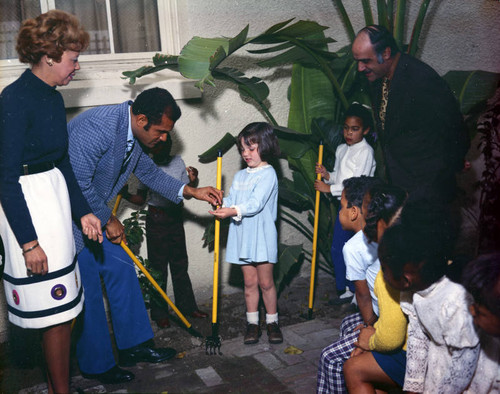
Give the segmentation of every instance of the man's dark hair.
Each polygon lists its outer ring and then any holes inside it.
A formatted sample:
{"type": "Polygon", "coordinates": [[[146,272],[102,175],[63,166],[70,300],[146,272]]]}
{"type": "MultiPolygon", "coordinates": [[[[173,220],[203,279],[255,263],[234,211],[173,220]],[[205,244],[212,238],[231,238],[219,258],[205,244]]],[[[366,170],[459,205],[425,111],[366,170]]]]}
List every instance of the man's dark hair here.
{"type": "Polygon", "coordinates": [[[362,210],[362,205],[364,196],[367,191],[372,187],[382,181],[378,178],[372,177],[362,175],[364,176],[352,177],[344,180],[343,182],[345,199],[346,199],[348,208],[355,206],[362,210]]]}
{"type": "Polygon", "coordinates": [[[400,51],[394,38],[392,34],[384,27],[380,25],[370,25],[365,27],[358,32],[358,35],[363,32],[367,34],[374,49],[377,59],[378,63],[381,64],[384,62],[382,55],[385,49],[389,47],[391,51],[391,57],[395,56],[400,51]]]}
{"type": "Polygon", "coordinates": [[[163,114],[167,114],[168,118],[175,122],[181,117],[181,111],[172,95],[167,90],[160,88],[153,88],[144,91],[138,95],[132,106],[132,112],[135,116],[141,114],[146,116],[148,120],[147,124],[144,128],[147,132],[152,124],[153,125],[160,124],[162,120],[163,114]]]}
{"type": "Polygon", "coordinates": [[[274,133],[274,129],[269,123],[263,122],[254,122],[247,125],[239,134],[237,138],[237,146],[241,153],[242,150],[241,139],[243,139],[246,145],[257,144],[259,155],[262,161],[268,162],[274,158],[279,157],[281,153],[277,136],[274,133]]]}
{"type": "Polygon", "coordinates": [[[474,260],[468,263],[464,269],[462,276],[462,282],[464,286],[473,297],[475,303],[484,306],[492,313],[500,318],[500,252],[499,252],[479,256],[474,260]]]}

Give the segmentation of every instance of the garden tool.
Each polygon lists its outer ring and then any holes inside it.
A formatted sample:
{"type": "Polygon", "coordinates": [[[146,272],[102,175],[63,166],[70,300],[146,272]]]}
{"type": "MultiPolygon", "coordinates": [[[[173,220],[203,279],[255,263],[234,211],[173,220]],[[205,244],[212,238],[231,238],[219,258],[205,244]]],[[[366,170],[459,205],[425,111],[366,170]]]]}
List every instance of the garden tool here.
{"type": "MultiPolygon", "coordinates": [[[[308,320],[311,320],[313,317],[313,310],[314,288],[315,282],[316,262],[317,248],[318,228],[319,218],[320,196],[320,191],[316,191],[315,202],[314,224],[312,249],[311,268],[309,299],[308,320]]],[[[323,155],[323,143],[321,140],[319,147],[318,160],[318,164],[322,165],[323,155]]],[[[317,180],[321,180],[321,174],[317,174],[317,180]]]]}
{"type": "MultiPolygon", "coordinates": [[[[221,355],[220,349],[221,345],[221,339],[219,335],[217,315],[218,295],[218,286],[219,264],[219,254],[220,232],[220,219],[216,218],[215,221],[214,250],[214,262],[213,285],[212,323],[211,327],[212,329],[212,335],[207,337],[205,342],[206,350],[206,354],[212,355],[217,353],[221,355]]],[[[221,191],[221,181],[222,159],[222,152],[219,150],[217,160],[217,171],[216,188],[221,191]]]]}
{"type": "MultiPolygon", "coordinates": [[[[120,245],[146,277],[157,291],[159,292],[162,297],[173,310],[184,324],[186,327],[188,332],[192,335],[199,338],[204,337],[197,331],[196,331],[184,316],[170,299],[164,291],[158,284],[143,265],[134,254],[123,241],[120,244],[120,245]]],[[[118,194],[112,212],[113,215],[115,215],[117,211],[122,197],[121,194],[118,194]]]]}

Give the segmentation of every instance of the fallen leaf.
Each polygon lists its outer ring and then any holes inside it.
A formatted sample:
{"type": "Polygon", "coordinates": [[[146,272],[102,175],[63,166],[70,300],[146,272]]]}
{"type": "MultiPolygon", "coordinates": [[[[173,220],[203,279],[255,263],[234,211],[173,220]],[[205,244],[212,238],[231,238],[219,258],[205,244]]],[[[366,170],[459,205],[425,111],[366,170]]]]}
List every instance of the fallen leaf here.
{"type": "Polygon", "coordinates": [[[186,352],[179,352],[181,353],[177,353],[175,357],[175,358],[180,359],[184,358],[186,356],[186,352]]]}
{"type": "Polygon", "coordinates": [[[294,346],[290,346],[284,349],[284,353],[288,354],[292,354],[297,355],[303,353],[303,350],[300,349],[294,346]]]}

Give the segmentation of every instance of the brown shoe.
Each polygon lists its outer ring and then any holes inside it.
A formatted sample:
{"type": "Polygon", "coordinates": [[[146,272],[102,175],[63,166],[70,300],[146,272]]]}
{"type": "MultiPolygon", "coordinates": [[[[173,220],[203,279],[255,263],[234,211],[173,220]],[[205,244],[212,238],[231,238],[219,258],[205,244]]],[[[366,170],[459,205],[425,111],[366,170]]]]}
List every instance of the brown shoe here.
{"type": "Polygon", "coordinates": [[[258,342],[261,335],[262,334],[259,326],[255,324],[251,324],[247,323],[247,328],[246,333],[244,337],[244,344],[254,344],[258,342]]]}
{"type": "Polygon", "coordinates": [[[275,323],[267,324],[267,331],[269,343],[274,344],[279,344],[283,342],[283,336],[281,331],[277,322],[273,322],[275,323]]]}
{"type": "Polygon", "coordinates": [[[166,318],[162,318],[155,320],[155,321],[159,328],[166,328],[170,327],[170,324],[169,319],[167,316],[166,318]]]}

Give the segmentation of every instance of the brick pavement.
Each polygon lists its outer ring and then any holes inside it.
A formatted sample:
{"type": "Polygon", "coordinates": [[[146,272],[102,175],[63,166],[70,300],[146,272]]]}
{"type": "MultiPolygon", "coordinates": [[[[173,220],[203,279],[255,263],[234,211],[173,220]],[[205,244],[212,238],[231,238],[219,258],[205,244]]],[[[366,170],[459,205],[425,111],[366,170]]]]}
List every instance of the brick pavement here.
{"type": "MultiPolygon", "coordinates": [[[[72,388],[75,392],[154,393],[315,393],[317,364],[321,350],[337,338],[341,318],[328,318],[322,317],[281,328],[284,335],[284,344],[269,345],[265,331],[258,344],[243,346],[243,338],[239,337],[222,342],[222,355],[206,355],[204,347],[198,346],[188,350],[183,358],[154,365],[142,363],[129,369],[136,375],[136,379],[124,385],[103,385],[96,381],[83,379],[76,368],[72,369],[72,388]],[[301,350],[302,354],[286,354],[285,349],[291,345],[301,350]]],[[[2,383],[1,392],[38,393],[47,392],[41,371],[37,374],[32,371],[11,370],[4,374],[6,381],[2,383]]]]}

